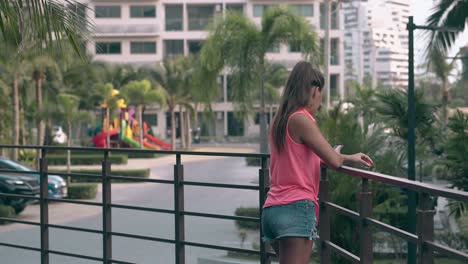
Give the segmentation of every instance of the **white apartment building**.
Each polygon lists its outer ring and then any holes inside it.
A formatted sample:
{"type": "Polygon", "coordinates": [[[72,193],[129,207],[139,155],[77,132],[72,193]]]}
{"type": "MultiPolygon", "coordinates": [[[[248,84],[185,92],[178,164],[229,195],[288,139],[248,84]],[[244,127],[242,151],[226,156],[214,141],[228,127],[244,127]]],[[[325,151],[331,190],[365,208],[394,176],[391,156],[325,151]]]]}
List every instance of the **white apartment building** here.
{"type": "Polygon", "coordinates": [[[384,87],[401,87],[407,85],[408,75],[408,37],[406,27],[410,10],[410,0],[375,0],[369,1],[357,0],[343,5],[345,34],[344,38],[345,42],[344,53],[345,67],[345,77],[346,81],[355,80],[361,83],[367,77],[371,77],[372,82],[374,87],[378,85],[384,87]]]}
{"type": "MultiPolygon", "coordinates": [[[[95,33],[87,44],[88,52],[94,56],[95,60],[113,63],[126,63],[138,66],[145,65],[152,65],[168,56],[195,53],[199,51],[203,40],[207,37],[206,27],[212,20],[215,14],[221,14],[227,10],[236,10],[241,11],[260,25],[262,15],[265,9],[272,5],[287,4],[293,7],[313,25],[317,28],[319,35],[323,38],[323,16],[324,8],[323,1],[297,0],[284,1],[272,0],[81,0],[88,5],[87,15],[95,25],[95,33]]],[[[201,124],[202,135],[217,137],[234,136],[259,136],[259,125],[258,118],[238,122],[234,117],[234,109],[229,95],[230,91],[229,76],[220,76],[221,99],[213,105],[215,120],[206,120],[201,124]]],[[[331,11],[330,80],[330,84],[332,99],[344,98],[344,82],[343,35],[343,20],[337,4],[333,4],[331,11]]],[[[290,69],[302,58],[299,51],[288,45],[283,45],[267,53],[267,60],[284,64],[290,69]]],[[[165,138],[170,122],[166,109],[156,109],[145,112],[153,117],[146,117],[157,136],[165,138]]]]}

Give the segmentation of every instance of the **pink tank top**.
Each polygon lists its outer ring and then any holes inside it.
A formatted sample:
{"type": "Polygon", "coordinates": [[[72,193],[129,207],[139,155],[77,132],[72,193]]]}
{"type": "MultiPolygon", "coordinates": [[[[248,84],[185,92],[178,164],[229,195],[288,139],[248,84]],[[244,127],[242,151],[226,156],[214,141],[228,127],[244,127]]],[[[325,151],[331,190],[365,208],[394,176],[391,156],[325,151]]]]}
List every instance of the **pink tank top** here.
{"type": "Polygon", "coordinates": [[[290,135],[288,131],[289,122],[292,117],[297,114],[304,114],[314,122],[316,122],[312,115],[303,108],[302,108],[289,115],[288,122],[286,128],[286,137],[282,151],[278,152],[273,140],[271,132],[269,137],[270,147],[270,189],[268,193],[264,208],[275,205],[288,204],[300,200],[311,200],[315,205],[315,213],[318,218],[318,208],[317,197],[319,190],[320,166],[320,158],[309,148],[306,145],[295,142],[290,135]]]}

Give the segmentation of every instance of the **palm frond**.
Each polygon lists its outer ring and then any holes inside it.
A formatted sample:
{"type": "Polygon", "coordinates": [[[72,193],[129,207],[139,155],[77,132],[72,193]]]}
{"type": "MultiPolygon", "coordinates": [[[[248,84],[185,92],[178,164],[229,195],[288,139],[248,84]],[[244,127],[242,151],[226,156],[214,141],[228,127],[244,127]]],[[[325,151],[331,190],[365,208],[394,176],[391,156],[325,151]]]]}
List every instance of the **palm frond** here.
{"type": "Polygon", "coordinates": [[[468,18],[468,0],[440,0],[432,10],[432,14],[428,18],[426,22],[427,26],[459,28],[462,31],[457,32],[430,31],[430,40],[426,48],[428,57],[430,55],[429,50],[435,49],[445,55],[453,45],[456,39],[463,31],[465,29],[468,18]]]}

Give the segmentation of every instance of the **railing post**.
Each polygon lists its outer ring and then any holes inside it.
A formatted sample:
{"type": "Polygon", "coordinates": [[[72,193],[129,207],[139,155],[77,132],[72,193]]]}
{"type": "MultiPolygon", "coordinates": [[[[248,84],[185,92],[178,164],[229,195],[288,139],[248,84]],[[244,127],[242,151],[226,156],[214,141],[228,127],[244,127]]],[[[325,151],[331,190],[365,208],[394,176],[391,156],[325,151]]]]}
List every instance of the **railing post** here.
{"type": "Polygon", "coordinates": [[[373,253],[372,232],[371,228],[365,219],[367,217],[371,217],[372,211],[372,194],[369,190],[369,183],[368,179],[363,178],[362,183],[360,195],[360,226],[359,224],[360,232],[360,260],[362,264],[371,264],[373,260],[373,253]]]}
{"type": "Polygon", "coordinates": [[[48,171],[47,152],[46,148],[41,149],[40,170],[40,233],[41,259],[41,264],[49,264],[49,231],[48,226],[49,222],[48,207],[48,171]]]}
{"type": "Polygon", "coordinates": [[[185,264],[185,248],[183,243],[185,240],[184,216],[182,213],[184,210],[184,185],[183,187],[184,173],[183,166],[181,163],[181,154],[176,154],[176,164],[174,167],[174,196],[175,218],[175,244],[176,264],[185,264]]]}
{"type": "Polygon", "coordinates": [[[330,220],[327,205],[326,207],[325,202],[329,201],[329,191],[328,187],[327,170],[325,166],[321,166],[321,175],[319,197],[319,239],[320,261],[321,264],[331,264],[331,252],[330,248],[326,246],[325,241],[330,241],[330,220]]]}
{"type": "Polygon", "coordinates": [[[425,193],[421,193],[419,196],[419,207],[417,211],[418,221],[417,229],[418,241],[418,264],[432,264],[434,259],[434,254],[432,250],[424,244],[427,241],[433,241],[434,235],[434,219],[433,219],[435,211],[434,212],[433,207],[432,200],[429,194],[425,193]]]}
{"type": "MultiPolygon", "coordinates": [[[[259,181],[260,187],[259,196],[259,200],[260,220],[262,216],[263,209],[262,209],[265,202],[267,193],[269,188],[269,173],[268,162],[267,157],[263,156],[262,155],[261,162],[261,167],[259,170],[259,181]]],[[[260,256],[261,264],[269,264],[271,263],[271,259],[269,258],[266,245],[263,240],[263,232],[261,228],[260,229],[260,256]]]]}
{"type": "Polygon", "coordinates": [[[104,159],[102,162],[102,193],[103,227],[103,262],[106,264],[111,263],[112,255],[112,237],[111,233],[112,231],[111,192],[111,180],[109,177],[111,173],[111,166],[109,156],[109,152],[107,149],[104,153],[104,159]]]}

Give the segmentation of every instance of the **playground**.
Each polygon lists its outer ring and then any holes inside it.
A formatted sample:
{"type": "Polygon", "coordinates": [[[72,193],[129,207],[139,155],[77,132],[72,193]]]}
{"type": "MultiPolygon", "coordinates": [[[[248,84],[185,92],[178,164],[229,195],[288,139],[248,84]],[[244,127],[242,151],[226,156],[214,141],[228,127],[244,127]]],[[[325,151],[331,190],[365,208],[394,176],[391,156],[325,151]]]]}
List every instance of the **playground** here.
{"type": "MultiPolygon", "coordinates": [[[[102,111],[100,124],[92,131],[90,133],[92,137],[92,143],[94,147],[105,148],[109,147],[126,148],[131,148],[163,150],[169,150],[171,146],[166,142],[154,136],[151,131],[146,122],[139,123],[136,117],[136,112],[134,107],[128,107],[124,99],[119,99],[114,102],[116,102],[118,117],[112,118],[111,114],[107,111],[108,107],[107,101],[101,104],[102,111]],[[140,137],[140,132],[143,135],[140,137]]],[[[113,90],[113,97],[119,94],[119,90],[113,90]]]]}

